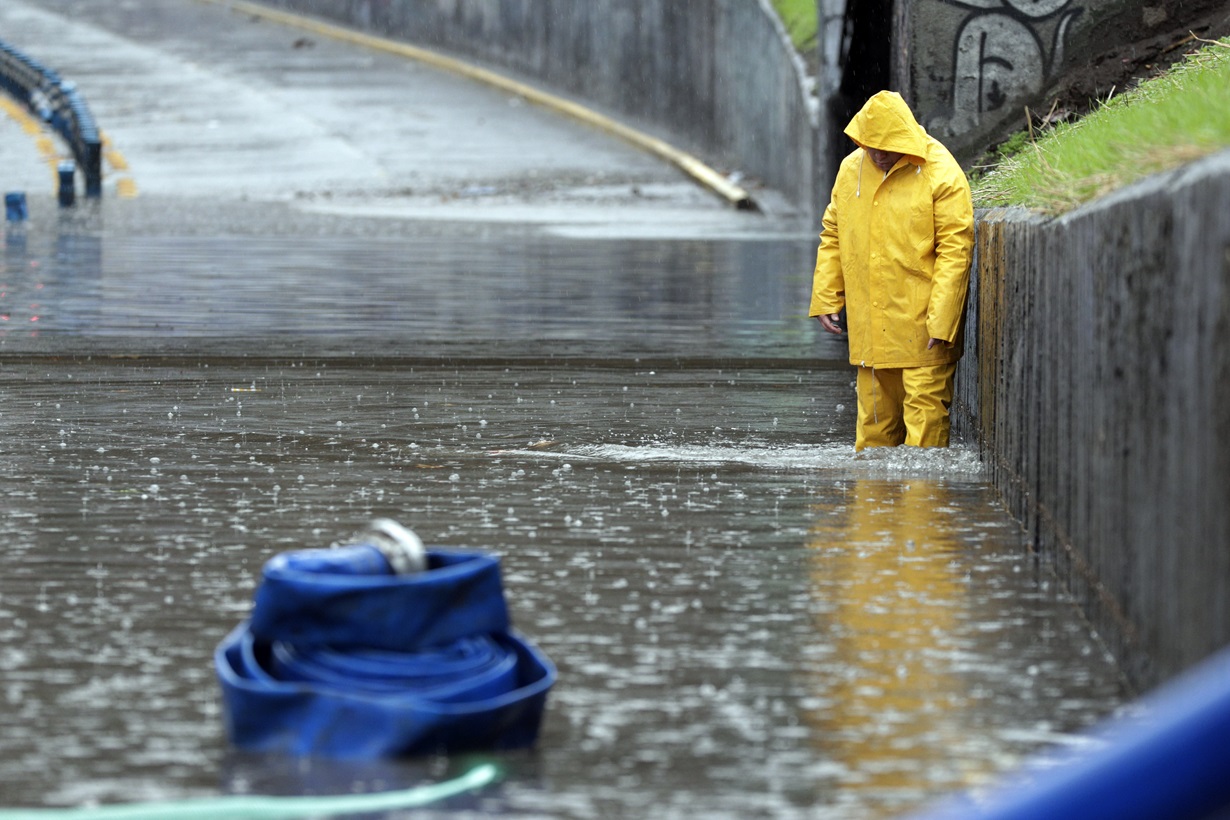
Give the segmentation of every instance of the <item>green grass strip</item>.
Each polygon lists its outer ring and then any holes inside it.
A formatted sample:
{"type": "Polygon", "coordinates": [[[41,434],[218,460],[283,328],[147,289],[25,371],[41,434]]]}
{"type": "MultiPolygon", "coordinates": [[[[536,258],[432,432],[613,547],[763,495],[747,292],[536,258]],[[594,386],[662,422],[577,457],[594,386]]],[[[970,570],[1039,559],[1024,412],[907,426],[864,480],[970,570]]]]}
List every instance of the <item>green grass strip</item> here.
{"type": "Polygon", "coordinates": [[[772,4],[786,28],[796,49],[800,52],[806,52],[815,48],[818,28],[818,16],[816,0],[773,0],[772,4]]]}
{"type": "Polygon", "coordinates": [[[1060,124],[1003,161],[975,182],[974,195],[976,207],[1019,205],[1048,214],[1058,214],[1149,175],[1164,171],[1230,147],[1230,38],[1213,41],[1164,74],[1100,105],[1097,109],[1074,123],[1060,124]]]}
{"type": "Polygon", "coordinates": [[[252,796],[227,796],[176,801],[109,805],[62,809],[0,809],[0,820],[185,820],[225,818],[229,820],[279,820],[392,810],[419,807],[487,785],[497,779],[498,769],[492,764],[483,764],[452,780],[403,790],[366,794],[294,797],[252,796]]]}

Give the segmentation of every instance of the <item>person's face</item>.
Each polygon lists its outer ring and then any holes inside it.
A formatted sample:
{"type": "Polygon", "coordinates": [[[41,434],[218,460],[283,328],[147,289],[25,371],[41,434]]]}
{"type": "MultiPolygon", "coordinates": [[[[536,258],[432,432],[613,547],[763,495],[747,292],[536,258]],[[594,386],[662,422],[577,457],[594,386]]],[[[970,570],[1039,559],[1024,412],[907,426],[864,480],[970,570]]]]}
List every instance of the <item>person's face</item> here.
{"type": "Polygon", "coordinates": [[[902,153],[887,152],[876,149],[869,148],[867,151],[874,165],[887,174],[903,155],[902,153]]]}

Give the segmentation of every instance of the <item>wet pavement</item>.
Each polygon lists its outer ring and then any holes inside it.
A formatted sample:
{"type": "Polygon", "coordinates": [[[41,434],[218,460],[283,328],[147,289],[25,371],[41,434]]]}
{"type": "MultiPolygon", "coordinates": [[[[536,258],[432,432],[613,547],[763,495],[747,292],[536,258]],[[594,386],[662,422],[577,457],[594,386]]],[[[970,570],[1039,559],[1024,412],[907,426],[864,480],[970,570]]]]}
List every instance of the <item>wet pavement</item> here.
{"type": "MultiPolygon", "coordinates": [[[[754,235],[800,229],[782,204],[773,223],[745,218],[676,169],[599,130],[556,115],[517,96],[394,55],[343,43],[196,0],[143,0],[82,4],[69,0],[13,1],[0,10],[0,36],[76,82],[106,138],[104,193],[187,199],[207,197],[220,209],[230,203],[262,202],[273,211],[423,222],[476,221],[549,227],[587,235],[754,235]]],[[[765,205],[773,209],[776,199],[766,192],[765,205]]]]}
{"type": "MultiPolygon", "coordinates": [[[[488,183],[511,176],[475,157],[509,148],[466,148],[416,194],[362,175],[361,166],[394,167],[384,147],[341,167],[355,184],[340,195],[317,153],[294,158],[237,194],[220,180],[245,178],[266,135],[256,106],[249,129],[199,127],[228,113],[162,110],[184,125],[156,136],[156,116],[122,116],[134,91],[122,72],[129,59],[200,64],[217,53],[222,94],[255,96],[283,111],[269,75],[284,77],[299,103],[336,93],[348,66],[371,66],[372,106],[404,84],[386,58],[323,42],[294,48],[294,36],[203,3],[89,3],[69,29],[96,49],[74,51],[39,34],[40,58],[77,76],[104,128],[128,150],[135,195],[57,209],[50,193],[31,192],[31,221],[6,227],[0,265],[0,527],[7,567],[0,577],[0,806],[69,806],[230,794],[327,794],[377,791],[436,781],[492,759],[504,772],[499,783],[412,816],[823,818],[890,817],[953,789],[983,783],[1043,747],[1083,743],[1074,733],[1117,708],[1125,696],[1117,671],[1073,606],[1037,566],[985,480],[973,449],[853,453],[853,391],[841,344],[819,335],[804,314],[814,239],[786,217],[735,213],[667,169],[577,126],[438,76],[414,84],[459,109],[511,111],[553,147],[540,152],[539,185],[488,193],[488,183]],[[376,515],[398,518],[431,544],[498,554],[515,622],[561,669],[535,751],[358,764],[238,754],[225,745],[211,650],[248,611],[262,562],[280,550],[340,542],[376,515]],[[237,139],[189,176],[153,171],[188,132],[237,139]],[[298,72],[260,51],[264,36],[279,44],[298,72]],[[309,90],[310,56],[324,61],[309,90]],[[663,199],[631,193],[652,183],[663,199]]],[[[4,3],[0,31],[47,31],[69,2],[4,3]]],[[[398,118],[399,141],[415,146],[414,127],[398,118]]],[[[358,110],[354,132],[373,129],[358,110]]]]}

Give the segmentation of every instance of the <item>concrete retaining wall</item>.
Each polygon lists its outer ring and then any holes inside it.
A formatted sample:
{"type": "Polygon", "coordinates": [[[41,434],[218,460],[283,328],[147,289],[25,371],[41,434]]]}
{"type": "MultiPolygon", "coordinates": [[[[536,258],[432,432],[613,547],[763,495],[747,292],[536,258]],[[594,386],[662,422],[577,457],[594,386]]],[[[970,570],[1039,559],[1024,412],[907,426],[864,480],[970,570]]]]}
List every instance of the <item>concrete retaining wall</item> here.
{"type": "Polygon", "coordinates": [[[980,213],[967,350],[959,370],[955,420],[958,432],[981,443],[995,482],[1013,514],[1026,525],[1041,559],[1053,564],[1137,685],[1148,686],[1170,677],[1230,641],[1230,151],[1135,186],[1057,220],[1043,220],[1018,211],[980,213]]]}
{"type": "Polygon", "coordinates": [[[703,3],[682,3],[675,0],[609,0],[599,3],[570,0],[263,0],[264,4],[335,20],[373,33],[461,55],[529,77],[546,86],[654,129],[724,170],[739,171],[784,194],[794,206],[810,210],[816,198],[815,127],[802,64],[766,0],[709,0],[703,3]]]}

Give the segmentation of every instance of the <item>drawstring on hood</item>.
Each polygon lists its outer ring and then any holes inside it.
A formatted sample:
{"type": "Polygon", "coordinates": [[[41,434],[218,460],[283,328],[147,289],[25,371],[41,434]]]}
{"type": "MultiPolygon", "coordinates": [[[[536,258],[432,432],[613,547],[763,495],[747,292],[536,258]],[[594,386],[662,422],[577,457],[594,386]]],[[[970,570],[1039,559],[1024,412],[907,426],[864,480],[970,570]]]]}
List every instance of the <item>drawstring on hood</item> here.
{"type": "Polygon", "coordinates": [[[872,378],[871,382],[872,392],[873,423],[877,424],[879,423],[878,416],[878,403],[876,402],[875,387],[876,380],[875,379],[875,369],[873,365],[872,370],[872,378]]]}

